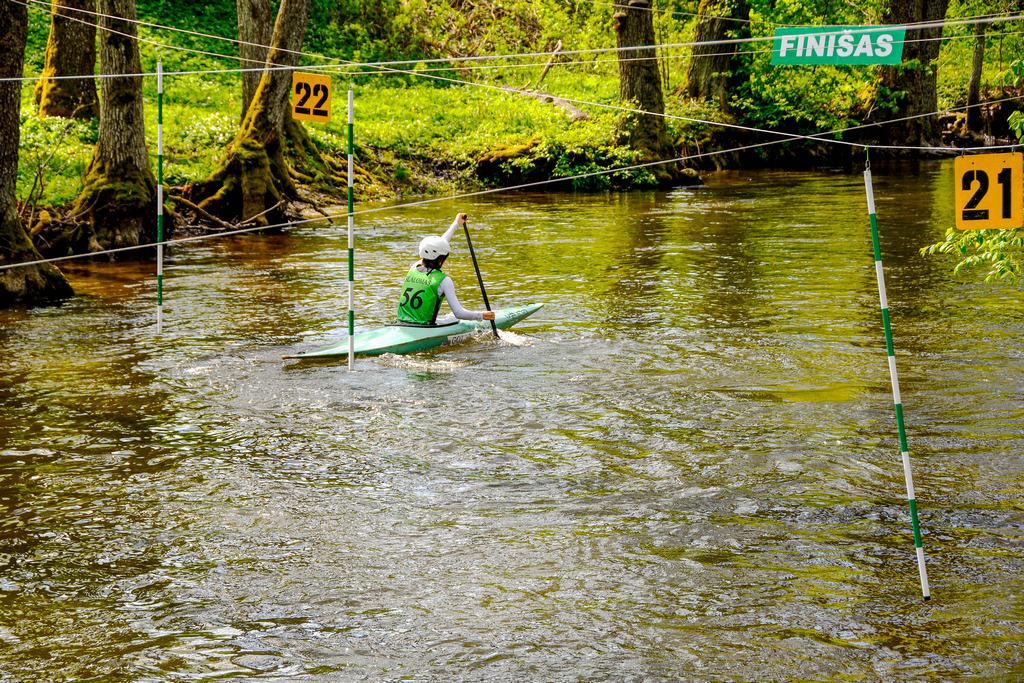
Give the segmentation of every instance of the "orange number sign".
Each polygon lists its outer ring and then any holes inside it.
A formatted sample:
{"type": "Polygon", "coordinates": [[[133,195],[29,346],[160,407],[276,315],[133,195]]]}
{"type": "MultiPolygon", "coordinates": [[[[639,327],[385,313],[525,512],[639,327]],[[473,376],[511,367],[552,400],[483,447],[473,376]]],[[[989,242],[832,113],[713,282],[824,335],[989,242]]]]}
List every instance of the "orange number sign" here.
{"type": "Polygon", "coordinates": [[[988,154],[956,157],[954,165],[955,181],[956,228],[963,230],[978,229],[1007,229],[1024,227],[1024,156],[1020,153],[988,154]]]}
{"type": "Polygon", "coordinates": [[[305,121],[328,122],[330,118],[331,82],[329,75],[294,72],[293,77],[292,93],[293,111],[293,119],[305,121]]]}

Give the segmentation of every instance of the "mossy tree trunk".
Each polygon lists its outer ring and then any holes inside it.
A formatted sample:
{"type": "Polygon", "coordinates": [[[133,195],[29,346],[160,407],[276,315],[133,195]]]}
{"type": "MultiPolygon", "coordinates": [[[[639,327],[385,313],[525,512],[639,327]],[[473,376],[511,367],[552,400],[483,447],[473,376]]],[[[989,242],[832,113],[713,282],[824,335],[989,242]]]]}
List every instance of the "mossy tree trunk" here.
{"type": "MultiPolygon", "coordinates": [[[[942,27],[938,26],[922,30],[908,31],[901,65],[879,67],[880,92],[885,98],[897,97],[896,110],[880,111],[876,119],[907,119],[887,124],[882,128],[883,142],[904,145],[933,145],[939,142],[939,130],[937,116],[919,116],[937,111],[937,59],[941,42],[942,27]]],[[[883,15],[882,23],[902,25],[923,22],[937,22],[945,17],[949,0],[889,0],[883,15]]]]}
{"type": "MultiPolygon", "coordinates": [[[[307,181],[318,175],[336,176],[342,169],[331,159],[326,157],[316,148],[304,126],[293,119],[291,108],[286,101],[282,129],[286,156],[289,162],[291,174],[296,179],[307,181]]],[[[239,27],[240,53],[245,68],[250,68],[255,64],[265,64],[269,54],[269,46],[273,39],[273,29],[272,10],[269,0],[236,0],[239,27]]],[[[262,76],[262,72],[244,72],[243,77],[243,121],[262,76]]],[[[294,50],[301,49],[302,36],[296,36],[298,43],[294,50]]]]}
{"type": "MultiPolygon", "coordinates": [[[[106,77],[101,84],[101,109],[98,140],[86,176],[85,185],[73,212],[85,218],[86,227],[74,236],[72,247],[74,251],[92,251],[129,246],[156,241],[156,182],[149,163],[145,141],[142,94],[142,79],[136,76],[106,77]]],[[[100,0],[98,4],[101,28],[110,28],[101,32],[100,69],[106,74],[138,74],[141,70],[134,20],[136,16],[135,0],[100,0]]]]}
{"type": "MultiPolygon", "coordinates": [[[[644,111],[659,114],[664,114],[664,99],[655,48],[628,50],[619,52],[620,99],[644,111]]],[[[621,49],[655,45],[655,40],[650,0],[628,0],[625,4],[618,5],[619,9],[614,16],[617,47],[621,49]]],[[[631,118],[630,145],[654,159],[673,154],[663,117],[657,115],[639,114],[631,118]]]]}
{"type": "Polygon", "coordinates": [[[713,101],[722,111],[729,111],[729,97],[742,83],[748,72],[738,45],[713,44],[717,41],[750,37],[749,22],[750,7],[746,0],[701,0],[693,39],[695,43],[687,71],[686,93],[690,98],[713,101]]]}
{"type": "MultiPolygon", "coordinates": [[[[251,220],[260,226],[284,220],[283,201],[299,198],[285,154],[284,140],[290,117],[291,69],[276,69],[263,72],[239,130],[218,167],[208,179],[196,185],[193,195],[203,210],[227,220],[251,220]]],[[[268,66],[294,66],[297,62],[297,53],[301,48],[309,13],[309,0],[281,0],[267,61],[268,66]]]]}
{"type": "Polygon", "coordinates": [[[40,116],[88,119],[94,118],[98,113],[96,86],[93,78],[60,78],[68,76],[94,75],[96,61],[95,28],[95,0],[53,0],[51,26],[47,45],[44,70],[35,91],[40,116]]]}
{"type": "MultiPolygon", "coordinates": [[[[21,83],[16,81],[0,81],[0,266],[40,259],[39,255],[27,235],[20,221],[17,209],[16,190],[20,128],[21,83]]],[[[38,304],[67,298],[73,293],[67,280],[51,263],[0,270],[0,307],[7,307],[13,304],[38,304]]],[[[28,25],[27,6],[12,2],[0,2],[0,78],[21,78],[28,25]]]]}
{"type": "MultiPolygon", "coordinates": [[[[670,159],[676,155],[668,135],[664,119],[664,98],[655,47],[645,47],[641,49],[619,51],[620,98],[623,102],[651,114],[632,114],[627,118],[626,129],[619,132],[632,148],[639,151],[643,160],[670,159]]],[[[614,17],[617,48],[631,48],[656,45],[650,0],[627,0],[619,5],[614,17]]],[[[676,176],[675,168],[657,166],[650,169],[662,184],[670,184],[676,176]]]]}
{"type": "MultiPolygon", "coordinates": [[[[266,62],[272,37],[273,21],[270,0],[236,0],[236,7],[238,23],[239,51],[242,58],[241,65],[242,69],[252,69],[262,66],[266,62]]],[[[242,75],[242,114],[243,120],[263,74],[259,71],[244,71],[242,75]]]]}

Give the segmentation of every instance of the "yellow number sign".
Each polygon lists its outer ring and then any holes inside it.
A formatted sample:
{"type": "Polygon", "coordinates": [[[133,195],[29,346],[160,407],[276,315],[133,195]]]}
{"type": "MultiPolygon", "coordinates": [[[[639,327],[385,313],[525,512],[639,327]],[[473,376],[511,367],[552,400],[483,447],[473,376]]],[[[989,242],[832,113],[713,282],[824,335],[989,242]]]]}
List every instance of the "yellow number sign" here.
{"type": "Polygon", "coordinates": [[[330,120],[331,82],[329,75],[294,72],[292,89],[293,117],[295,120],[325,122],[330,120]]]}
{"type": "Polygon", "coordinates": [[[1024,155],[1019,153],[960,156],[955,159],[955,184],[956,228],[963,230],[978,229],[1006,229],[1024,227],[1024,155]]]}

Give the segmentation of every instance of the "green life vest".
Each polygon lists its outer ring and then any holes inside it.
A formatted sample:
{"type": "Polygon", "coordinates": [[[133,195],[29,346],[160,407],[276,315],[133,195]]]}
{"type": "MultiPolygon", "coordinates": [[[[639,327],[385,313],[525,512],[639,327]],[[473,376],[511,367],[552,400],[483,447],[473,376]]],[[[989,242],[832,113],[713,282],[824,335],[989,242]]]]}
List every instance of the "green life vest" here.
{"type": "Polygon", "coordinates": [[[409,272],[402,286],[402,292],[397,309],[397,318],[399,322],[429,325],[435,323],[444,295],[439,293],[439,286],[446,276],[441,270],[431,270],[425,273],[414,266],[409,272]]]}

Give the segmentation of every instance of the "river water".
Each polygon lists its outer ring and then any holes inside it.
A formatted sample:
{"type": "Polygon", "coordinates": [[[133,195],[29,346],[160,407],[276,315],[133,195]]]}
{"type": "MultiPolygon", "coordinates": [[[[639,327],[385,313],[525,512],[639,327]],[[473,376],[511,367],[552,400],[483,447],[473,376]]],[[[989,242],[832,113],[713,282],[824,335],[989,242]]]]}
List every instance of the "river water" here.
{"type": "MultiPolygon", "coordinates": [[[[0,312],[0,681],[238,679],[508,681],[1012,680],[1024,674],[1024,334],[1021,290],[950,276],[951,262],[917,254],[952,222],[952,164],[875,169],[875,187],[903,397],[933,599],[921,600],[897,442],[861,174],[733,172],[710,175],[705,187],[632,194],[515,194],[368,214],[357,221],[357,327],[385,324],[420,236],[443,231],[457,210],[466,210],[488,292],[495,305],[546,304],[502,341],[486,338],[415,356],[304,364],[280,357],[341,339],[346,328],[345,227],[305,227],[279,235],[226,238],[174,248],[167,266],[164,334],[156,336],[153,264],[67,265],[79,296],[59,308],[0,312]]],[[[448,266],[464,304],[482,307],[462,235],[448,266]]]]}

